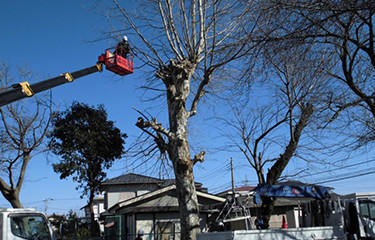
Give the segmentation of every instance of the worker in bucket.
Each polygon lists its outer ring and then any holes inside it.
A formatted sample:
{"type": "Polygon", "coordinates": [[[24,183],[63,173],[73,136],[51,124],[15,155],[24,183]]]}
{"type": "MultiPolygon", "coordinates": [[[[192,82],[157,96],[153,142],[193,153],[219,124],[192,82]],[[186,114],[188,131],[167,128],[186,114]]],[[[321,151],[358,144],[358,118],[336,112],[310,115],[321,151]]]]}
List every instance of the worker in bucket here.
{"type": "Polygon", "coordinates": [[[127,36],[123,36],[123,37],[122,41],[118,43],[117,48],[117,54],[123,56],[121,57],[127,58],[127,56],[130,52],[130,45],[129,45],[127,36]]]}

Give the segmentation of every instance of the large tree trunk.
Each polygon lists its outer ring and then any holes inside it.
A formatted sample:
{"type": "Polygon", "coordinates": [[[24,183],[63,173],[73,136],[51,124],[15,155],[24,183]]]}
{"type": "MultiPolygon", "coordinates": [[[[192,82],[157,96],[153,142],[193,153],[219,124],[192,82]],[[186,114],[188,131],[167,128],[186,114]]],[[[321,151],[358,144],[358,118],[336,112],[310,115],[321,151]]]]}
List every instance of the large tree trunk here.
{"type": "Polygon", "coordinates": [[[167,94],[168,111],[169,119],[169,130],[165,129],[154,120],[145,122],[143,118],[139,118],[136,125],[143,130],[150,127],[156,131],[156,135],[150,134],[147,130],[146,132],[152,136],[162,153],[167,152],[174,169],[180,213],[181,235],[181,240],[195,240],[197,232],[200,232],[199,213],[199,208],[194,179],[193,168],[194,164],[198,161],[202,162],[205,154],[203,151],[192,159],[191,158],[190,150],[188,140],[187,124],[189,117],[195,115],[186,110],[186,102],[190,92],[190,83],[192,75],[196,66],[186,59],[180,61],[176,61],[172,59],[167,67],[165,64],[156,74],[156,77],[160,78],[166,86],[167,94]],[[168,142],[165,141],[164,137],[168,137],[168,142]]]}
{"type": "Polygon", "coordinates": [[[187,59],[178,63],[172,60],[164,73],[162,79],[167,88],[167,97],[169,113],[170,133],[168,147],[168,155],[174,166],[175,178],[180,211],[181,237],[182,240],[191,240],[196,239],[196,234],[200,231],[199,216],[199,209],[194,180],[193,169],[194,163],[191,158],[188,140],[187,127],[187,123],[189,115],[185,108],[186,101],[190,91],[190,80],[194,70],[187,59]]]}
{"type": "Polygon", "coordinates": [[[199,218],[199,207],[196,192],[193,171],[193,164],[191,160],[186,131],[186,120],[178,121],[177,125],[179,130],[176,140],[170,143],[169,156],[173,163],[175,175],[177,192],[179,204],[180,212],[181,236],[182,240],[187,240],[196,239],[196,234],[200,231],[199,218]]]}
{"type": "Polygon", "coordinates": [[[196,192],[192,167],[192,164],[185,162],[191,160],[186,156],[190,156],[189,152],[185,152],[181,149],[176,151],[178,151],[177,155],[182,155],[180,156],[174,156],[178,159],[174,159],[176,185],[179,204],[180,213],[181,235],[181,240],[191,240],[196,239],[196,234],[200,232],[199,217],[199,207],[196,192]],[[179,158],[184,157],[185,159],[179,158]]]}
{"type": "MultiPolygon", "coordinates": [[[[100,236],[99,235],[99,228],[98,224],[95,220],[95,215],[93,210],[95,193],[94,187],[91,186],[90,189],[88,205],[88,207],[90,211],[90,233],[92,237],[100,236]]],[[[92,177],[93,172],[90,172],[91,178],[92,179],[93,175],[92,177]]]]}
{"type": "Polygon", "coordinates": [[[4,189],[4,187],[1,187],[1,191],[3,195],[12,206],[14,208],[23,208],[23,206],[19,198],[19,192],[15,190],[8,189],[4,189]]]}

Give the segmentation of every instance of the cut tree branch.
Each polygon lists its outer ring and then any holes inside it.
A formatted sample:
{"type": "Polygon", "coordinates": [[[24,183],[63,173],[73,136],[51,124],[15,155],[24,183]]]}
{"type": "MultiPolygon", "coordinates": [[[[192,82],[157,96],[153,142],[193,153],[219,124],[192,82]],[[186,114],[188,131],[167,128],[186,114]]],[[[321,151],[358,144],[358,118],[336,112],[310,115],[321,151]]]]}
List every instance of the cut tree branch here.
{"type": "Polygon", "coordinates": [[[201,151],[200,153],[195,155],[194,158],[193,160],[192,158],[193,164],[194,165],[198,162],[199,162],[203,163],[204,161],[204,157],[206,152],[205,151],[201,151]]]}

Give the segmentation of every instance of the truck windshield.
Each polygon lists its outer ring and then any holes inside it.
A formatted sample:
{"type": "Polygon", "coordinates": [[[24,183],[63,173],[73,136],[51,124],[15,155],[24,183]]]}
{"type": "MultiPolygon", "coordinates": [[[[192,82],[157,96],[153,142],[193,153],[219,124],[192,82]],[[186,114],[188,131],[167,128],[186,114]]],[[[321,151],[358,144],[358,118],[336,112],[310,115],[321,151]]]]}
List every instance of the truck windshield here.
{"type": "Polygon", "coordinates": [[[11,215],[10,218],[11,231],[13,235],[14,235],[21,238],[31,240],[50,240],[50,235],[48,226],[46,221],[44,217],[40,215],[11,215]]]}

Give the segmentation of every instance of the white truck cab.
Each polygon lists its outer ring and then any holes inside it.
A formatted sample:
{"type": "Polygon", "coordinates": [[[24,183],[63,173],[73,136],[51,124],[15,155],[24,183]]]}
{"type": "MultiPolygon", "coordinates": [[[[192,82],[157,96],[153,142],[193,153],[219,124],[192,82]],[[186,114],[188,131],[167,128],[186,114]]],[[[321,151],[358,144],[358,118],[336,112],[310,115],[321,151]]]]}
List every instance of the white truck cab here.
{"type": "Polygon", "coordinates": [[[344,213],[345,224],[347,229],[347,232],[354,235],[360,239],[375,239],[375,202],[367,197],[372,195],[369,193],[364,193],[360,194],[354,193],[342,197],[346,211],[344,213]]]}
{"type": "Polygon", "coordinates": [[[25,208],[13,208],[15,209],[7,208],[0,208],[0,240],[20,240],[24,239],[31,240],[56,240],[54,233],[48,220],[44,214],[40,212],[35,211],[35,209],[25,208]]]}

